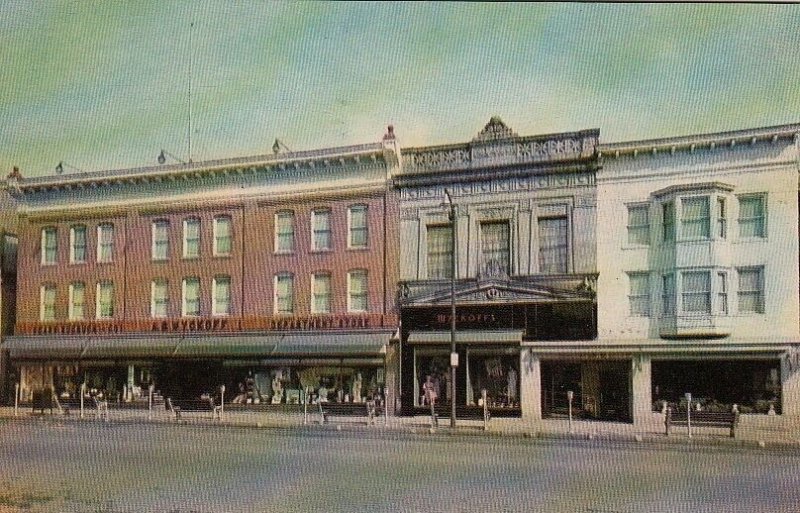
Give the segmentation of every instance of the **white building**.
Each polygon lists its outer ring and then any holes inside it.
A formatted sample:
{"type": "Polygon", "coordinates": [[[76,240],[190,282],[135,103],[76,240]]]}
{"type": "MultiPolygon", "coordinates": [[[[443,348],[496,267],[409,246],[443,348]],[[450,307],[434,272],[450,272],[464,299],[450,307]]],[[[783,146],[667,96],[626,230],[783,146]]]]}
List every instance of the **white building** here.
{"type": "Polygon", "coordinates": [[[713,134],[608,144],[599,147],[602,168],[597,174],[598,339],[592,344],[603,356],[628,361],[633,423],[641,425],[658,420],[665,403],[677,405],[688,391],[707,409],[731,409],[735,403],[742,413],[776,413],[775,422],[800,414],[800,335],[798,295],[798,172],[800,168],[800,124],[713,134]]]}

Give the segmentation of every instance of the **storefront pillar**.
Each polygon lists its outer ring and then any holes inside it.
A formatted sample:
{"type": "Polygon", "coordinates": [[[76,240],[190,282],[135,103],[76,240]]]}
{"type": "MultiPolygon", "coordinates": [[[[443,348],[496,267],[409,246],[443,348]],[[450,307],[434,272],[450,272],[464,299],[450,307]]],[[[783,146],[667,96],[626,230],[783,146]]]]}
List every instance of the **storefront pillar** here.
{"type": "Polygon", "coordinates": [[[386,346],[385,363],[385,383],[384,385],[386,394],[385,401],[385,414],[388,416],[394,416],[397,407],[399,409],[398,399],[398,395],[400,387],[399,380],[399,368],[400,364],[399,360],[400,344],[391,342],[386,346]]]}
{"type": "Polygon", "coordinates": [[[536,422],[541,421],[542,417],[541,398],[541,364],[539,356],[534,354],[532,350],[527,349],[522,351],[520,359],[521,378],[520,397],[521,414],[524,421],[529,422],[536,422]]]}
{"type": "Polygon", "coordinates": [[[651,385],[652,381],[651,364],[650,356],[638,355],[633,357],[631,370],[632,414],[634,425],[638,427],[643,427],[653,421],[652,408],[652,398],[651,385]]]}
{"type": "Polygon", "coordinates": [[[788,417],[792,417],[796,418],[800,417],[800,359],[796,354],[781,358],[782,406],[782,414],[788,417]]]}

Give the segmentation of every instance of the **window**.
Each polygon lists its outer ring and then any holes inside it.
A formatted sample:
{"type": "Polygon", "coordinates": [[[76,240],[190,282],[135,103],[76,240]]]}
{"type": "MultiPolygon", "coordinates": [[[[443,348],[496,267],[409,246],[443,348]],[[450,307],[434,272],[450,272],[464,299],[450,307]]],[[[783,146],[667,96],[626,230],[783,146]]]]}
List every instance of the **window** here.
{"type": "Polygon", "coordinates": [[[330,215],[330,211],[326,210],[314,210],[312,213],[312,250],[318,251],[331,249],[331,238],[330,215]]]}
{"type": "Polygon", "coordinates": [[[545,274],[558,274],[568,272],[567,253],[567,217],[563,217],[543,218],[539,218],[538,223],[539,247],[539,272],[545,274]]]}
{"type": "Polygon", "coordinates": [[[221,256],[230,255],[232,250],[232,241],[231,218],[227,216],[219,216],[214,218],[213,223],[213,254],[216,256],[221,256]]]}
{"type": "Polygon", "coordinates": [[[278,212],[275,216],[275,251],[279,253],[290,253],[294,251],[294,213],[290,211],[286,211],[284,212],[278,212]]]}
{"type": "Polygon", "coordinates": [[[191,277],[189,278],[184,278],[182,282],[182,317],[194,317],[200,315],[200,280],[196,277],[191,277]]]}
{"type": "Polygon", "coordinates": [[[97,284],[96,307],[96,319],[109,319],[113,317],[114,313],[114,286],[112,281],[102,281],[97,284]]]}
{"type": "Polygon", "coordinates": [[[354,205],[349,208],[348,213],[349,234],[348,247],[353,248],[365,248],[368,244],[367,205],[354,205]]]}
{"type": "Polygon", "coordinates": [[[289,273],[280,273],[275,276],[275,284],[274,288],[275,292],[274,305],[274,310],[276,314],[292,315],[294,311],[293,306],[293,275],[289,273]]]}
{"type": "Polygon", "coordinates": [[[765,223],[765,197],[762,195],[751,195],[749,196],[742,196],[738,198],[739,204],[739,216],[738,220],[740,237],[760,237],[762,238],[766,236],[765,223]]]}
{"type": "Polygon", "coordinates": [[[167,260],[169,253],[169,222],[165,220],[158,220],[153,222],[152,227],[152,260],[167,260]]]}
{"type": "Polygon", "coordinates": [[[481,254],[482,261],[481,270],[485,275],[491,276],[501,274],[506,275],[510,275],[510,229],[508,221],[500,222],[482,222],[480,225],[480,232],[481,254]]]}
{"type": "Polygon", "coordinates": [[[212,285],[213,302],[212,309],[212,315],[219,316],[223,316],[230,315],[231,311],[231,278],[228,276],[218,276],[214,278],[212,285]]]}
{"type": "Polygon", "coordinates": [[[77,225],[70,228],[70,263],[85,263],[87,256],[87,247],[86,226],[82,225],[77,225]]]}
{"type": "Polygon", "coordinates": [[[711,313],[711,292],[710,273],[705,271],[691,271],[682,273],[682,282],[683,291],[682,295],[683,303],[683,311],[689,313],[711,313]]]}
{"type": "Polygon", "coordinates": [[[151,282],[151,305],[150,309],[152,318],[166,318],[168,315],[168,281],[165,279],[156,279],[151,282]]]}
{"type": "Polygon", "coordinates": [[[114,240],[114,227],[112,224],[104,223],[97,226],[97,262],[104,263],[112,262],[113,258],[114,240]]]}
{"type": "Polygon", "coordinates": [[[727,224],[726,220],[727,216],[726,207],[726,202],[725,198],[719,197],[717,200],[717,236],[722,239],[727,238],[727,224]]]}
{"type": "Polygon", "coordinates": [[[348,312],[366,312],[368,307],[367,288],[367,271],[363,270],[356,270],[348,273],[348,312]]]}
{"type": "Polygon", "coordinates": [[[666,274],[662,276],[662,311],[664,316],[670,316],[675,314],[675,278],[674,274],[666,274]]]}
{"type": "Polygon", "coordinates": [[[700,196],[698,197],[690,197],[681,199],[682,214],[681,217],[681,232],[682,238],[696,239],[697,238],[706,238],[710,237],[710,209],[708,196],[700,196]]]}
{"type": "Polygon", "coordinates": [[[46,265],[55,264],[57,260],[57,229],[54,227],[48,227],[43,229],[42,228],[41,255],[41,263],[46,265]]]}
{"type": "Polygon", "coordinates": [[[628,273],[629,283],[629,304],[631,316],[650,316],[650,298],[649,273],[628,273]]]}
{"type": "Polygon", "coordinates": [[[79,320],[83,320],[85,316],[85,284],[82,282],[74,282],[69,285],[69,306],[68,317],[70,321],[79,320]]]}
{"type": "Polygon", "coordinates": [[[675,226],[674,228],[675,211],[673,202],[669,202],[662,205],[662,215],[663,241],[675,241],[675,226]]]}
{"type": "Polygon", "coordinates": [[[448,279],[452,277],[453,254],[452,235],[452,225],[436,225],[427,227],[427,276],[431,279],[448,279]]]}
{"type": "Polygon", "coordinates": [[[55,285],[51,284],[47,284],[40,287],[40,321],[54,321],[56,317],[55,313],[56,291],[55,285]]]}
{"type": "Polygon", "coordinates": [[[312,275],[312,313],[330,313],[331,309],[331,278],[330,274],[324,273],[316,273],[312,275]]]}
{"type": "Polygon", "coordinates": [[[191,218],[183,220],[183,258],[197,258],[200,254],[200,220],[196,218],[191,218]]]}
{"type": "Polygon", "coordinates": [[[716,307],[719,314],[724,315],[728,315],[728,290],[727,273],[723,272],[717,272],[717,303],[716,307]]]}
{"type": "Polygon", "coordinates": [[[649,205],[632,205],[628,207],[628,224],[627,228],[629,244],[648,245],[650,242],[649,205]]]}
{"type": "Polygon", "coordinates": [[[754,267],[752,268],[743,268],[737,269],[739,278],[738,299],[738,309],[740,313],[764,313],[764,294],[763,271],[763,267],[754,267]]]}

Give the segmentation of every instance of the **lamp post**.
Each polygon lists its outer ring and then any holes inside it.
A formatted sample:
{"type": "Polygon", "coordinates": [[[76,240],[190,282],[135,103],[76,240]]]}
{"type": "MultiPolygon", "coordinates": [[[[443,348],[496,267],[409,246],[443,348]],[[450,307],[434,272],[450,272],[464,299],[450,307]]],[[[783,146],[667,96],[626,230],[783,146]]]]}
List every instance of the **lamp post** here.
{"type": "Polygon", "coordinates": [[[456,350],[456,316],[455,285],[457,265],[456,262],[457,253],[456,242],[456,215],[455,206],[448,190],[444,188],[444,192],[449,208],[448,216],[451,223],[451,233],[452,259],[450,291],[451,305],[451,344],[450,365],[451,369],[450,384],[451,410],[450,425],[451,429],[456,427],[456,368],[458,365],[458,354],[456,350]]]}

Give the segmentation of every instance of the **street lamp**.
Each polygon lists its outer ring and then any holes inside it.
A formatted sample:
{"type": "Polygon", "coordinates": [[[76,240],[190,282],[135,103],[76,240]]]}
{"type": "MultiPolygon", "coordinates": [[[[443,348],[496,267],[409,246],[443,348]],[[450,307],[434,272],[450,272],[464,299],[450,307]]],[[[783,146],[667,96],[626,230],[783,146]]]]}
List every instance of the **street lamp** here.
{"type": "Polygon", "coordinates": [[[448,190],[444,188],[444,192],[449,208],[448,216],[451,224],[451,233],[452,259],[450,291],[451,303],[451,344],[450,365],[451,369],[450,384],[451,409],[450,428],[456,428],[456,368],[458,365],[458,354],[456,350],[456,314],[455,291],[455,283],[457,266],[456,263],[457,252],[456,245],[456,210],[451,196],[448,190]]]}

